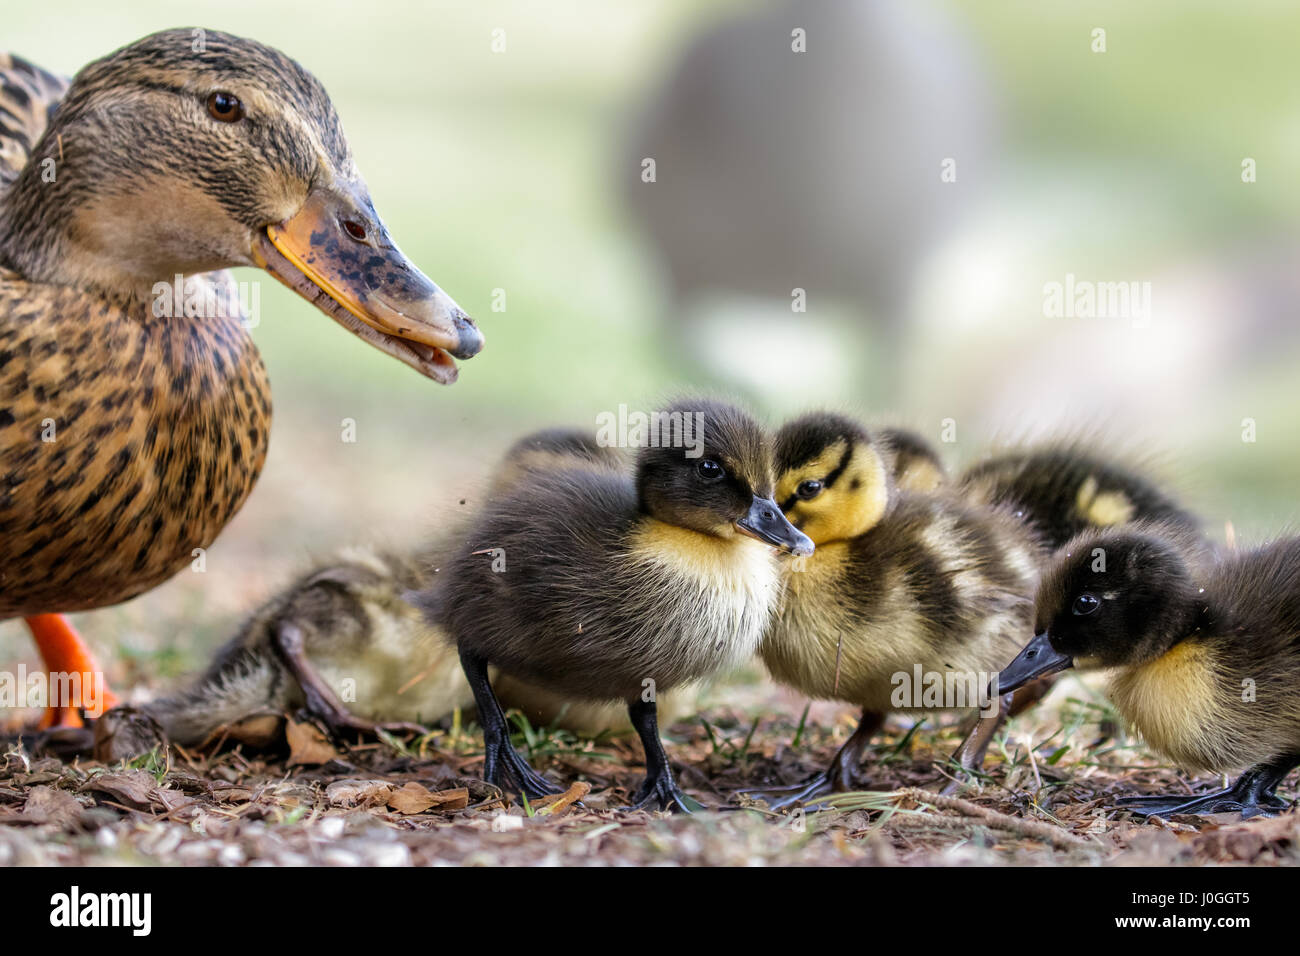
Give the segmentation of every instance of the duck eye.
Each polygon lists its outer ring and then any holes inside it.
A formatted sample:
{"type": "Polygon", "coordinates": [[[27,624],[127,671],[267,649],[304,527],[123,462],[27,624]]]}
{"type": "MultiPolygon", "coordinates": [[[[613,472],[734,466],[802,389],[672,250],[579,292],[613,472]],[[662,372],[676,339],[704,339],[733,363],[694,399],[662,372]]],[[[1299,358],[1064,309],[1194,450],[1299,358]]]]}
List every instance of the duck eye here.
{"type": "Polygon", "coordinates": [[[353,220],[343,220],[342,225],[351,238],[359,242],[364,242],[367,238],[368,233],[364,225],[353,220]]]}
{"type": "Polygon", "coordinates": [[[816,479],[807,479],[799,483],[796,490],[796,495],[803,500],[810,500],[820,494],[823,489],[823,485],[821,481],[816,479]]]}
{"type": "Polygon", "coordinates": [[[1080,616],[1088,615],[1096,611],[1100,607],[1101,601],[1094,594],[1084,592],[1078,595],[1073,603],[1072,610],[1073,614],[1080,616]]]}
{"type": "Polygon", "coordinates": [[[219,91],[209,95],[206,102],[208,112],[216,120],[226,123],[235,123],[244,116],[244,110],[239,98],[229,92],[219,91]]]}
{"type": "Polygon", "coordinates": [[[721,465],[716,461],[708,458],[701,460],[696,466],[696,470],[700,477],[706,481],[716,481],[720,479],[724,476],[725,472],[721,465]]]}

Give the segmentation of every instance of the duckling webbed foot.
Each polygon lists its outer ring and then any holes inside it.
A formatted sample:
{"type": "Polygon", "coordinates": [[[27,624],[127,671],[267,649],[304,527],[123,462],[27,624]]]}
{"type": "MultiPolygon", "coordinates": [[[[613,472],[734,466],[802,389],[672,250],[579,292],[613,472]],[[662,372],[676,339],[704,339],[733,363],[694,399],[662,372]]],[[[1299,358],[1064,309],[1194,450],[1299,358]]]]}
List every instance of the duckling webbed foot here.
{"type": "Polygon", "coordinates": [[[645,809],[650,808],[675,812],[690,813],[704,809],[703,805],[683,793],[675,780],[669,760],[659,735],[657,723],[657,704],[653,701],[643,701],[638,698],[627,702],[630,721],[640,737],[646,757],[647,770],[645,779],[632,798],[632,809],[645,809]]]}
{"type": "Polygon", "coordinates": [[[534,770],[515,749],[510,741],[509,729],[505,714],[488,678],[488,661],[461,648],[460,655],[463,670],[474,695],[484,734],[485,754],[482,777],[488,783],[501,787],[504,775],[527,797],[532,798],[565,792],[534,770]]]}
{"type": "Polygon", "coordinates": [[[819,773],[805,783],[793,787],[758,789],[745,792],[763,797],[772,809],[781,810],[800,804],[807,805],[833,793],[849,792],[862,789],[859,767],[867,745],[884,722],[884,714],[864,711],[854,732],[836,753],[827,769],[819,773]],[[787,794],[774,799],[770,795],[787,794]]]}
{"type": "Polygon", "coordinates": [[[1184,796],[1141,796],[1122,798],[1116,801],[1116,805],[1143,817],[1191,814],[1240,813],[1243,820],[1259,816],[1272,817],[1289,807],[1289,803],[1275,794],[1274,789],[1300,761],[1300,755],[1287,755],[1269,762],[1255,766],[1241,775],[1231,787],[1190,798],[1184,796]]]}
{"type": "Polygon", "coordinates": [[[381,730],[388,732],[426,734],[429,730],[421,725],[404,722],[378,722],[355,716],[338,697],[328,683],[318,672],[307,656],[303,631],[294,623],[281,623],[275,632],[275,648],[302,690],[307,714],[323,723],[334,735],[339,736],[349,731],[357,731],[372,735],[381,730]]]}

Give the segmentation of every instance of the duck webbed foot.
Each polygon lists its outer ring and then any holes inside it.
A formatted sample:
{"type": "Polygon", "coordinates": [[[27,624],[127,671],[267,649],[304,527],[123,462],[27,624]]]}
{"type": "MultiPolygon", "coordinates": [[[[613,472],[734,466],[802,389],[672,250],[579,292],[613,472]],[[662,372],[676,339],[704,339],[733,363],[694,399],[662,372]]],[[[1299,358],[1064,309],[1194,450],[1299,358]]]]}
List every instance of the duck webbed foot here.
{"type": "Polygon", "coordinates": [[[337,737],[353,730],[373,735],[380,730],[391,732],[427,734],[428,730],[420,725],[403,722],[376,722],[352,714],[311,662],[306,652],[303,632],[296,624],[283,623],[275,630],[274,647],[303,691],[306,713],[323,723],[337,737]]]}
{"type": "Polygon", "coordinates": [[[704,809],[703,805],[686,795],[678,786],[658,732],[656,703],[635,698],[627,703],[630,721],[640,737],[646,757],[646,777],[632,798],[632,809],[656,809],[674,812],[690,813],[704,809]]]}
{"type": "MultiPolygon", "coordinates": [[[[101,669],[89,648],[65,616],[61,614],[40,614],[26,617],[25,621],[34,638],[48,675],[76,675],[74,699],[57,701],[51,699],[37,729],[82,728],[82,711],[93,717],[118,705],[119,700],[106,686],[101,669]]],[[[51,687],[64,686],[64,682],[51,680],[51,687]]]]}
{"type": "Polygon", "coordinates": [[[486,782],[498,787],[503,787],[503,777],[508,778],[517,790],[530,799],[564,792],[535,771],[511,744],[508,724],[503,710],[489,680],[487,660],[460,648],[460,658],[465,675],[474,695],[484,735],[485,755],[482,777],[486,782]]]}
{"type": "Polygon", "coordinates": [[[1259,816],[1272,817],[1288,808],[1289,803],[1275,794],[1275,788],[1293,768],[1300,764],[1300,755],[1288,755],[1258,765],[1243,773],[1231,787],[1190,798],[1185,795],[1127,797],[1115,801],[1117,806],[1144,817],[1190,814],[1240,813],[1243,820],[1259,816]]]}
{"type": "Polygon", "coordinates": [[[779,810],[802,804],[806,805],[834,793],[849,792],[862,789],[859,767],[867,745],[884,722],[884,714],[864,711],[854,732],[836,753],[827,769],[817,774],[807,782],[790,787],[756,789],[744,792],[763,798],[773,810],[779,810]]]}

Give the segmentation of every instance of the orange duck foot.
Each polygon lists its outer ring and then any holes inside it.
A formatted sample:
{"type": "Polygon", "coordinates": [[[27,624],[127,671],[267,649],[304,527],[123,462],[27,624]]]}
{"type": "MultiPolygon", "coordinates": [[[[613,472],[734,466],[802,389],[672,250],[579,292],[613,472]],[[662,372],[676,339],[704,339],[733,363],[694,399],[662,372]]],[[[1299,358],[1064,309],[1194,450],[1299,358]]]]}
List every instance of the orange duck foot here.
{"type": "Polygon", "coordinates": [[[51,676],[49,705],[39,724],[40,729],[84,726],[81,715],[82,710],[92,718],[119,704],[119,699],[107,687],[103,673],[94,656],[67,618],[60,614],[43,614],[25,618],[41,654],[47,673],[51,676]]]}

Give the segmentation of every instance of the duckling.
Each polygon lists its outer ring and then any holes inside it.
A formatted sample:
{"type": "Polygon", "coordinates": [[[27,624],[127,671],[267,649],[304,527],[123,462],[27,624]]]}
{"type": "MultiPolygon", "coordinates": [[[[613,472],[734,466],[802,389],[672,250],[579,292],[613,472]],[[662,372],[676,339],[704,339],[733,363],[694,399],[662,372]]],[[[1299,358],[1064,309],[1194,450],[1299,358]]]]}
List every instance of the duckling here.
{"type": "MultiPolygon", "coordinates": [[[[776,435],[777,496],[789,520],[816,543],[816,552],[790,569],[784,598],[761,643],[761,656],[774,679],[811,696],[852,702],[864,708],[859,726],[827,770],[778,806],[857,787],[858,767],[864,749],[889,711],[923,712],[920,687],[914,689],[915,704],[899,703],[899,674],[910,681],[917,672],[956,678],[995,672],[1010,655],[1031,614],[1037,563],[1045,551],[1034,532],[1004,509],[971,505],[947,493],[926,494],[896,490],[887,454],[862,424],[842,415],[817,412],[789,422],[776,435]]],[[[984,753],[978,748],[962,755],[964,765],[977,766],[984,753]]],[[[983,684],[972,689],[967,707],[978,707],[983,684]]],[[[990,719],[1000,723],[1006,710],[1000,707],[990,719]]]]}
{"type": "MultiPolygon", "coordinates": [[[[195,548],[207,548],[246,499],[265,461],[271,392],[226,267],[260,266],[356,335],[439,383],[455,380],[455,361],[478,353],[483,338],[468,316],[399,251],[375,211],[333,106],[319,81],[286,55],[259,43],[215,31],[178,29],[150,35],[84,67],[69,83],[11,56],[0,67],[0,351],[0,618],[26,616],[50,671],[98,670],[91,654],[59,613],[113,605],[153,588],[189,564],[195,548]],[[141,143],[166,143],[166,148],[141,150],[141,143]]],[[[46,719],[77,724],[76,712],[68,708],[46,719]]]]}
{"type": "Polygon", "coordinates": [[[431,617],[454,641],[476,701],[485,739],[484,779],[499,785],[505,777],[530,797],[557,790],[511,747],[503,712],[490,680],[489,667],[577,700],[623,701],[646,752],[647,774],[632,802],[689,812],[693,806],[678,787],[658,733],[656,696],[672,687],[692,683],[743,662],[754,653],[780,594],[780,570],[772,548],[798,555],[811,554],[812,542],[784,519],[774,500],[771,450],[764,432],[747,413],[718,401],[680,401],[659,414],[659,420],[692,423],[695,439],[684,447],[642,447],[632,476],[606,469],[558,469],[531,473],[524,485],[486,507],[425,598],[431,617]]]}
{"type": "Polygon", "coordinates": [[[1242,818],[1273,814],[1287,805],[1273,790],[1300,761],[1300,537],[1289,537],[1254,549],[1208,555],[1180,524],[1138,523],[1125,528],[1086,531],[1059,552],[1044,573],[1036,596],[1034,638],[996,678],[1001,693],[1039,677],[1071,668],[1111,670],[1109,695],[1121,713],[1153,748],[1190,771],[1226,772],[1249,767],[1231,787],[1189,799],[1186,795],[1135,798],[1120,802],[1145,814],[1240,812],[1242,818]]]}
{"type": "Polygon", "coordinates": [[[916,432],[906,428],[890,427],[876,430],[873,435],[875,441],[888,461],[892,462],[891,470],[894,487],[906,491],[931,492],[946,484],[949,479],[944,462],[932,444],[916,432]]]}
{"type": "Polygon", "coordinates": [[[473,699],[442,636],[428,626],[421,611],[406,598],[427,585],[431,568],[420,558],[356,548],[344,552],[338,560],[309,571],[254,612],[198,679],[180,692],[146,704],[141,708],[156,720],[171,741],[185,746],[201,744],[220,728],[260,713],[286,713],[302,708],[337,733],[374,730],[415,731],[460,707],[469,707],[473,699]]]}
{"type": "Polygon", "coordinates": [[[508,449],[491,482],[489,496],[494,497],[504,494],[524,481],[533,473],[550,469],[587,466],[618,471],[629,467],[624,455],[619,448],[600,444],[594,431],[563,427],[538,430],[520,439],[508,449]]]}
{"type": "Polygon", "coordinates": [[[1095,453],[1080,442],[1068,442],[1025,450],[1014,450],[989,456],[965,469],[956,480],[959,491],[970,501],[1010,506],[1032,524],[1053,547],[1058,547],[1086,529],[1115,526],[1136,520],[1160,521],[1178,525],[1191,532],[1200,531],[1200,520],[1178,503],[1138,468],[1095,453]]]}

